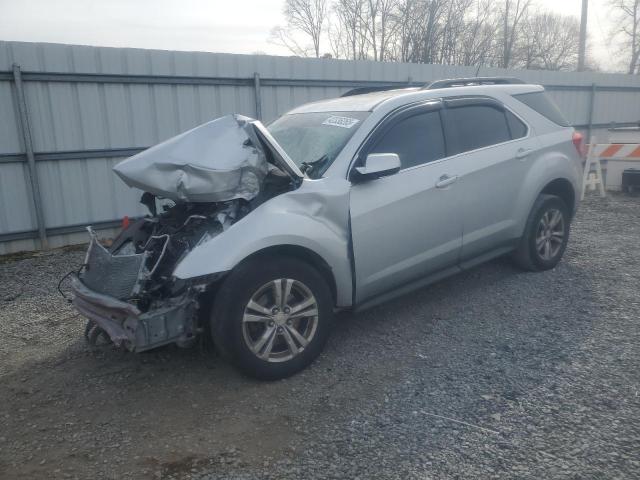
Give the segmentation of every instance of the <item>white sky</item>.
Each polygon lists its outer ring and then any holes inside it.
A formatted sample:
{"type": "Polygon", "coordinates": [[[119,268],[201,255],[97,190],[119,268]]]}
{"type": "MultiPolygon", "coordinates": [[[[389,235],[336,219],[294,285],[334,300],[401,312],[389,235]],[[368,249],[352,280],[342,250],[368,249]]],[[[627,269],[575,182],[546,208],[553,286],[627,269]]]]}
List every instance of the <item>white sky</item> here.
{"type": "MultiPolygon", "coordinates": [[[[193,50],[235,53],[250,53],[259,52],[278,55],[288,55],[288,51],[267,41],[272,27],[284,23],[281,11],[283,0],[0,0],[0,40],[13,40],[124,47],[154,48],[172,50],[193,50]]],[[[591,53],[602,68],[612,70],[618,68],[617,49],[609,38],[611,23],[606,0],[589,0],[589,34],[591,53]]],[[[539,7],[567,15],[580,16],[581,0],[534,0],[539,7]]]]}

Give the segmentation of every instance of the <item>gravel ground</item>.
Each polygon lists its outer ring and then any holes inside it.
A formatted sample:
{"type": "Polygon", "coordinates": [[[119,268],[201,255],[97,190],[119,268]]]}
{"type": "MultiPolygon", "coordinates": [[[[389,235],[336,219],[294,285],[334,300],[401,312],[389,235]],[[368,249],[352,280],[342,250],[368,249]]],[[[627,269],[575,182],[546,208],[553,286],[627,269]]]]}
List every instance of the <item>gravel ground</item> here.
{"type": "Polygon", "coordinates": [[[505,260],[495,261],[359,315],[342,314],[326,351],[312,367],[288,380],[262,384],[242,377],[207,351],[168,348],[145,354],[128,354],[108,348],[88,348],[82,338],[83,322],[56,293],[57,278],[81,261],[83,252],[71,250],[0,261],[0,327],[0,478],[107,478],[281,479],[314,478],[435,478],[554,478],[567,479],[640,478],[640,325],[640,198],[615,196],[585,201],[576,220],[565,260],[553,271],[535,274],[518,272],[505,260]]]}

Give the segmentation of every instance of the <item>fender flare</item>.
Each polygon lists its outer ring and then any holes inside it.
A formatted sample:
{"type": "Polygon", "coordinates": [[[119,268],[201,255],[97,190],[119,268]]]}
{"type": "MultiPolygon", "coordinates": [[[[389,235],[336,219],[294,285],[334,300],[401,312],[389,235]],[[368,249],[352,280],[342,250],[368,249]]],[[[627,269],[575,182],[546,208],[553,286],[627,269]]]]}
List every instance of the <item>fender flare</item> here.
{"type": "Polygon", "coordinates": [[[574,196],[574,209],[578,202],[576,195],[578,191],[578,187],[575,182],[576,170],[571,164],[571,159],[563,155],[550,154],[538,160],[528,173],[522,185],[525,187],[520,194],[515,206],[519,220],[516,225],[516,229],[514,238],[518,238],[522,236],[530,212],[538,196],[544,192],[553,182],[562,181],[566,181],[572,188],[574,196]]]}

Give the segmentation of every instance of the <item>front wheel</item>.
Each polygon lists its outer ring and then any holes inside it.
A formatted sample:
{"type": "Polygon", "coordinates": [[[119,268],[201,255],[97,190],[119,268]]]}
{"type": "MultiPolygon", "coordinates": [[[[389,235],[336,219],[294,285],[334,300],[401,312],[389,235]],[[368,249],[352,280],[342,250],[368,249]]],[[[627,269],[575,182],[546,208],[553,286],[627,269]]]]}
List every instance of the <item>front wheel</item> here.
{"type": "Polygon", "coordinates": [[[211,328],[214,342],[223,355],[244,373],[259,379],[272,380],[290,376],[309,365],[321,353],[328,336],[333,315],[333,301],[328,287],[322,276],[311,266],[295,258],[278,257],[274,258],[258,258],[240,266],[230,274],[221,287],[216,297],[212,313],[211,328]]]}
{"type": "Polygon", "coordinates": [[[535,271],[541,271],[554,268],[562,258],[568,242],[570,226],[570,217],[568,208],[562,198],[552,195],[542,194],[537,199],[532,209],[527,222],[524,233],[514,254],[514,260],[517,265],[526,270],[535,271]]]}

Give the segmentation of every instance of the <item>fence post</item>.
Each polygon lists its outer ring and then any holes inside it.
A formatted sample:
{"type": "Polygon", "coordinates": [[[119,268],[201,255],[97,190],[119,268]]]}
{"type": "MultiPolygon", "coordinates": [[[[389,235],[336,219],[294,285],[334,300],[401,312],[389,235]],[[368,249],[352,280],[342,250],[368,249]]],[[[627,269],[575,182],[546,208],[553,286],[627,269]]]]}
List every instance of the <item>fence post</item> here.
{"type": "Polygon", "coordinates": [[[31,133],[27,109],[27,105],[22,80],[20,66],[17,64],[13,64],[13,79],[15,84],[21,129],[28,165],[28,173],[35,214],[40,242],[40,247],[44,250],[48,249],[48,242],[46,234],[39,183],[36,167],[31,133]]]}
{"type": "Polygon", "coordinates": [[[591,140],[592,136],[593,120],[596,91],[597,87],[596,83],[592,83],[591,90],[589,106],[588,117],[588,129],[586,138],[589,142],[591,140]]]}
{"type": "Polygon", "coordinates": [[[255,105],[256,117],[258,120],[262,120],[261,97],[260,76],[258,72],[254,72],[254,85],[255,105]]]}

